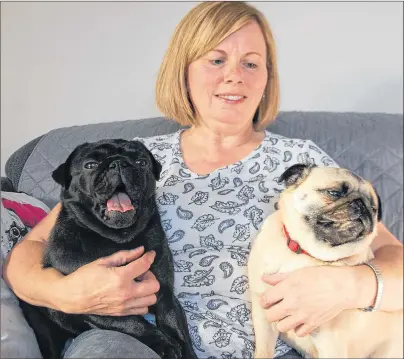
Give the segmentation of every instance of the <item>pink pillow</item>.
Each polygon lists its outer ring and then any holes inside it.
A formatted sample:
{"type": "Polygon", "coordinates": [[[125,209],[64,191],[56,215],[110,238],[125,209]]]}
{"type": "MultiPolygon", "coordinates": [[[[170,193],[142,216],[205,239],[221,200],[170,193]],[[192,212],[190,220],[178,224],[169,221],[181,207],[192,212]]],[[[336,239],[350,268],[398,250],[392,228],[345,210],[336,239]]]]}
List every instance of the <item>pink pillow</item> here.
{"type": "Polygon", "coordinates": [[[41,220],[46,216],[50,209],[42,202],[33,197],[23,193],[5,192],[1,191],[1,244],[2,258],[4,259],[13,246],[17,243],[41,220]]]}

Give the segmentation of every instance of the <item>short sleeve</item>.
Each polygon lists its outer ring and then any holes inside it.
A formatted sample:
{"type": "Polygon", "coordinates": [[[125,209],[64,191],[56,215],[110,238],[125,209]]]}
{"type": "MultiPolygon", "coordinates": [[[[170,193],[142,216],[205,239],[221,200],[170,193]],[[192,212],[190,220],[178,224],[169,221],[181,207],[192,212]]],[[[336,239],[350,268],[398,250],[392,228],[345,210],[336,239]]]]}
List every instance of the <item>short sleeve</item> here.
{"type": "Polygon", "coordinates": [[[314,165],[320,167],[340,167],[334,159],[333,159],[323,150],[312,141],[310,140],[306,140],[303,147],[304,151],[298,155],[297,162],[301,163],[305,163],[310,165],[314,165]]]}

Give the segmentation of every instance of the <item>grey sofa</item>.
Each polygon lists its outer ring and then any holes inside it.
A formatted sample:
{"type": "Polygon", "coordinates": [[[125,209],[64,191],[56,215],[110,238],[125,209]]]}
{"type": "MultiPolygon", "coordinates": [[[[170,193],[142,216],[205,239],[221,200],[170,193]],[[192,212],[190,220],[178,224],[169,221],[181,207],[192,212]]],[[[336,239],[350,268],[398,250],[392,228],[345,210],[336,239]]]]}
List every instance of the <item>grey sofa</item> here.
{"type": "MultiPolygon", "coordinates": [[[[269,126],[270,131],[290,137],[311,139],[331,156],[342,167],[346,167],[372,182],[376,188],[383,202],[383,222],[402,243],[403,239],[403,114],[305,112],[284,112],[279,114],[274,124],[269,126]]],[[[80,143],[106,138],[118,138],[131,139],[137,136],[144,137],[173,132],[180,128],[175,122],[162,118],[145,119],[67,127],[53,130],[33,140],[15,152],[8,160],[5,168],[7,177],[2,179],[2,190],[24,192],[45,202],[49,207],[53,207],[58,200],[60,190],[51,177],[52,171],[67,158],[68,154],[80,143]]]]}

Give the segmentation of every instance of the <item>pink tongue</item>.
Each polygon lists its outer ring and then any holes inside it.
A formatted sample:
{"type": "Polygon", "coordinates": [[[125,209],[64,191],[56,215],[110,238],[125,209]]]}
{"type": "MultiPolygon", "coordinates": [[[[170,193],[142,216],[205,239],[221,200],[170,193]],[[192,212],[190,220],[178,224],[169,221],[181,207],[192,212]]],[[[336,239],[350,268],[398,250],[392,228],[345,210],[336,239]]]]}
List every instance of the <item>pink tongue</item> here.
{"type": "Polygon", "coordinates": [[[107,202],[107,210],[110,211],[114,211],[125,212],[130,210],[134,210],[134,208],[127,194],[123,192],[118,192],[113,195],[107,202]]]}

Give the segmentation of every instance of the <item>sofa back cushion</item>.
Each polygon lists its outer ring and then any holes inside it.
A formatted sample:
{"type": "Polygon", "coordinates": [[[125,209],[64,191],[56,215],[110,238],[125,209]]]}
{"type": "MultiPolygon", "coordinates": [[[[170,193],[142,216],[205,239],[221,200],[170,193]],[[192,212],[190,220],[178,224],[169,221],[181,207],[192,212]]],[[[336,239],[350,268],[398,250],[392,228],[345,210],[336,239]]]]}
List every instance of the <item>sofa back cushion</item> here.
{"type": "MultiPolygon", "coordinates": [[[[383,221],[390,230],[403,242],[403,115],[354,113],[308,112],[282,112],[268,129],[273,132],[289,137],[311,139],[334,159],[341,167],[345,167],[372,182],[382,199],[384,212],[383,221]]],[[[51,176],[52,171],[65,160],[71,151],[79,144],[106,138],[116,138],[131,139],[135,137],[146,137],[178,131],[179,125],[172,121],[161,118],[154,118],[77,126],[55,129],[40,138],[26,159],[26,149],[22,148],[16,152],[6,164],[6,174],[13,179],[14,188],[40,199],[52,208],[58,201],[60,189],[51,176]],[[20,173],[12,172],[13,166],[20,169],[20,173]],[[18,151],[25,157],[21,160],[18,151]],[[14,165],[23,160],[23,164],[14,165]]]]}

